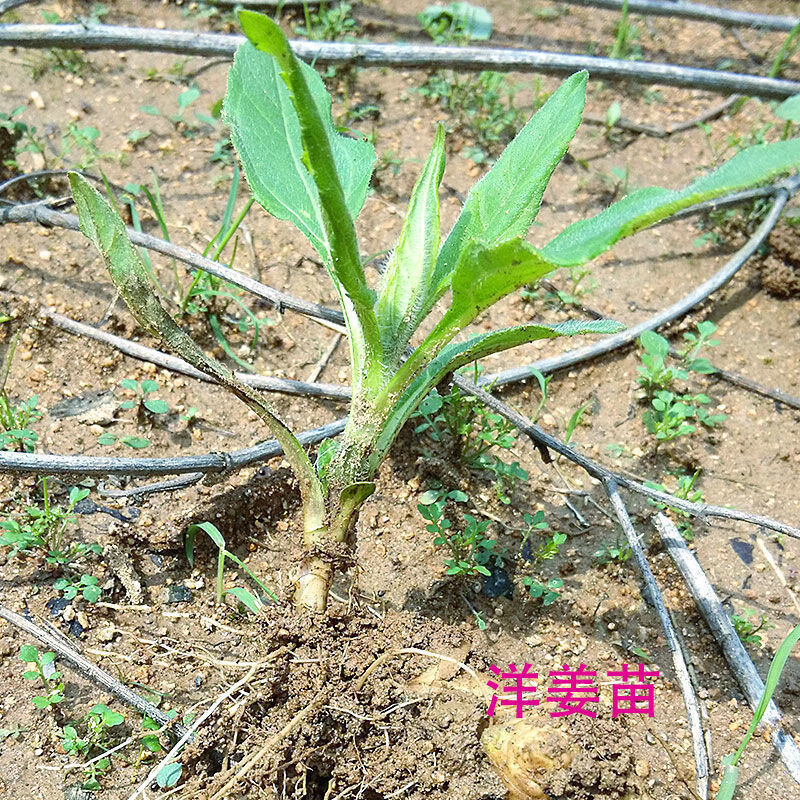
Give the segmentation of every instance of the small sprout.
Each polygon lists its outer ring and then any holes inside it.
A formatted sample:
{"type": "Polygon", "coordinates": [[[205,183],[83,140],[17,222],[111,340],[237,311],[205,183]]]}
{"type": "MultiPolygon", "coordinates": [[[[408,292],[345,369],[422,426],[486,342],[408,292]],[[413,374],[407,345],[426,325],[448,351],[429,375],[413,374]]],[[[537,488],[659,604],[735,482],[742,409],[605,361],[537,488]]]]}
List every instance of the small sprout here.
{"type": "Polygon", "coordinates": [[[47,694],[33,697],[32,702],[37,709],[45,709],[63,701],[64,684],[61,680],[61,673],[54,668],[55,653],[51,651],[40,653],[36,647],[29,645],[22,645],[18,658],[25,663],[33,665],[35,669],[27,670],[22,676],[27,680],[41,680],[47,694]]]}
{"type": "Polygon", "coordinates": [[[182,772],[182,765],[176,762],[163,765],[156,776],[156,781],[159,787],[163,789],[173,787],[179,782],[182,772]]]}
{"type": "Polygon", "coordinates": [[[4,391],[0,390],[0,450],[12,450],[26,452],[33,452],[35,444],[38,440],[38,434],[30,429],[29,425],[41,419],[42,414],[38,407],[38,395],[32,395],[29,399],[18,404],[12,403],[4,391]]]}
{"type": "Polygon", "coordinates": [[[603,565],[615,561],[621,564],[626,562],[632,556],[632,550],[628,544],[618,537],[614,543],[605,543],[597,550],[593,553],[593,557],[598,564],[603,565]]]}
{"type": "MultiPolygon", "coordinates": [[[[185,553],[190,566],[194,566],[195,546],[195,537],[198,532],[205,533],[218,548],[216,586],[216,602],[220,604],[225,593],[224,584],[224,572],[226,559],[231,561],[246,573],[263,592],[262,597],[268,598],[273,602],[277,602],[277,597],[238,557],[227,549],[224,537],[217,527],[209,522],[202,522],[188,526],[184,542],[185,553]]],[[[263,601],[245,589],[236,587],[227,591],[253,613],[258,613],[264,605],[263,601]]]]}
{"type": "Polygon", "coordinates": [[[771,629],[775,627],[773,623],[769,623],[766,616],[758,613],[751,609],[744,609],[740,614],[734,614],[730,616],[731,623],[740,640],[745,644],[751,644],[763,649],[764,645],[760,635],[758,635],[759,631],[771,629]]]}
{"type": "Polygon", "coordinates": [[[152,379],[145,380],[140,383],[131,379],[125,379],[120,382],[121,387],[133,392],[136,396],[136,400],[125,400],[120,404],[120,408],[124,410],[134,409],[138,406],[144,409],[144,411],[157,415],[166,413],[170,410],[168,404],[164,401],[150,396],[158,390],[158,383],[152,379]]]}
{"type": "Polygon", "coordinates": [[[470,514],[463,514],[463,531],[454,528],[452,521],[445,516],[445,506],[448,499],[458,502],[464,502],[467,496],[460,492],[445,493],[439,490],[430,490],[419,499],[433,501],[426,504],[421,501],[417,507],[420,513],[428,522],[425,530],[436,535],[433,541],[434,545],[447,548],[453,557],[444,559],[447,576],[459,576],[492,575],[487,565],[493,557],[498,565],[502,564],[502,557],[495,549],[497,542],[484,536],[490,524],[489,520],[478,520],[470,514]]]}
{"type": "Polygon", "coordinates": [[[84,600],[90,603],[94,603],[98,601],[102,593],[102,589],[98,584],[98,578],[87,574],[83,574],[78,581],[73,581],[67,578],[58,579],[54,584],[55,589],[63,592],[64,599],[72,600],[80,593],[84,600]]]}
{"type": "Polygon", "coordinates": [[[560,596],[560,591],[563,586],[563,580],[559,578],[553,578],[546,584],[541,583],[528,576],[523,578],[523,584],[528,590],[531,597],[535,599],[541,598],[543,605],[547,606],[552,604],[558,600],[560,596]]]}
{"type": "Polygon", "coordinates": [[[129,435],[120,437],[107,432],[102,434],[98,438],[98,444],[106,446],[113,445],[118,441],[123,444],[133,449],[142,449],[150,445],[150,440],[143,437],[129,435]]]}
{"type": "MultiPolygon", "coordinates": [[[[698,469],[692,475],[684,474],[678,476],[675,489],[671,492],[675,497],[695,503],[703,503],[703,493],[694,488],[702,470],[698,469]]],[[[694,541],[694,533],[689,520],[691,516],[690,512],[670,506],[659,501],[651,499],[648,502],[662,510],[668,509],[674,515],[678,517],[677,527],[684,539],[688,542],[694,541]]],[[[645,481],[645,485],[655,490],[667,493],[666,487],[658,483],[645,481]]]]}

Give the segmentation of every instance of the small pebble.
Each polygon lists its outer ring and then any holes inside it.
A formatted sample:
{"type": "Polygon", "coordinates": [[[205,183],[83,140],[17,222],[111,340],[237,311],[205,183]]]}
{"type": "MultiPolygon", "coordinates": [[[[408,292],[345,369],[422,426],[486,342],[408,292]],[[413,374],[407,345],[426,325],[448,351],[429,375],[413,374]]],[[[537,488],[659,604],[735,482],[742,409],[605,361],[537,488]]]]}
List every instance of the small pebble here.
{"type": "Polygon", "coordinates": [[[174,584],[168,587],[168,596],[167,603],[172,604],[191,602],[192,598],[192,592],[185,586],[177,584],[174,584]]]}

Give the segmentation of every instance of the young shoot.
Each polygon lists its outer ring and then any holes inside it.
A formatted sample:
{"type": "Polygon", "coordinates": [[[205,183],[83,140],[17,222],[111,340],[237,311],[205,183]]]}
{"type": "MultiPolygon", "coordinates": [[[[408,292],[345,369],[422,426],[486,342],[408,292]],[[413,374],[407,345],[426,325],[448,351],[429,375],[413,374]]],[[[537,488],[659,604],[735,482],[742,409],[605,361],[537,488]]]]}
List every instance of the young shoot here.
{"type": "Polygon", "coordinates": [[[229,74],[223,114],[255,201],[277,218],[292,222],[311,244],[327,270],[339,298],[348,335],[352,397],[347,425],[339,439],[323,441],[315,462],[261,394],[241,383],[228,368],[206,355],[162,307],[137,249],[130,243],[117,211],[79,174],[69,176],[82,230],[98,249],[118,290],[141,325],[176,353],[235,394],[267,425],[297,478],[302,497],[304,554],[297,571],[295,599],[301,609],[324,611],[335,567],[359,509],[373,492],[376,473],[406,421],[432,389],[454,370],[524,343],[561,336],[612,333],[622,326],[609,320],[569,320],[556,325],[530,323],[489,330],[472,326],[482,314],[503,298],[557,270],[583,265],[622,239],[685,207],[767,180],[800,165],[800,142],[794,139],[756,146],[735,155],[728,163],[679,190],[648,188],[635,191],[594,217],[577,221],[538,249],[526,241],[550,179],[575,134],[584,107],[587,73],[579,72],[564,81],[503,151],[490,171],[472,188],[451,231],[442,235],[439,214],[439,187],[445,169],[445,135],[441,126],[431,132],[432,148],[416,182],[396,245],[376,286],[367,279],[354,223],[363,206],[376,160],[371,143],[338,133],[331,118],[331,99],[316,71],[296,58],[284,33],[269,17],[243,10],[238,14],[247,40],[239,47],[229,74]]]}

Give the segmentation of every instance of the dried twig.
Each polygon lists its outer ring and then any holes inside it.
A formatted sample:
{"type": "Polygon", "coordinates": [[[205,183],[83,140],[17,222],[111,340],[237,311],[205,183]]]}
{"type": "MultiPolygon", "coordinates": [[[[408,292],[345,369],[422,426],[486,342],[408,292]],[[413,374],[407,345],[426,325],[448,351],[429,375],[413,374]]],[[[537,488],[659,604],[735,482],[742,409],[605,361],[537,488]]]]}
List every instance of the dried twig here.
{"type": "Polygon", "coordinates": [[[646,557],[641,542],[619,493],[617,483],[612,479],[605,479],[604,485],[619,522],[625,534],[636,564],[645,583],[646,588],[645,597],[655,609],[660,621],[670,651],[686,709],[693,744],[698,794],[704,800],[708,799],[709,763],[698,703],[680,645],[664,600],[646,557]]]}
{"type": "MultiPolygon", "coordinates": [[[[313,386],[320,376],[338,347],[344,335],[341,333],[336,333],[333,337],[328,347],[313,367],[306,380],[313,386]]],[[[351,394],[349,390],[346,390],[348,400],[351,394]]]]}
{"type": "Polygon", "coordinates": [[[800,409],[800,398],[795,397],[777,388],[772,388],[754,381],[748,378],[718,367],[714,366],[714,372],[709,377],[719,379],[746,390],[773,400],[780,403],[796,409],[800,409]]]}
{"type": "MultiPolygon", "coordinates": [[[[700,611],[723,652],[731,670],[752,709],[758,705],[764,692],[764,684],[756,668],[734,630],[709,580],[695,557],[691,552],[672,521],[662,514],[655,516],[655,525],[670,555],[680,571],[700,611]]],[[[771,739],[779,753],[784,764],[796,782],[800,785],[800,750],[792,738],[781,729],[782,716],[775,702],[771,700],[763,717],[764,723],[772,726],[771,739]]]]}
{"type": "MultiPolygon", "coordinates": [[[[391,66],[403,69],[426,69],[449,68],[468,71],[509,71],[567,75],[586,68],[595,79],[625,80],[695,88],[775,99],[783,99],[800,92],[800,83],[788,80],[666,64],[508,48],[355,42],[320,42],[293,40],[290,45],[298,57],[318,64],[343,64],[366,67],[391,66]]],[[[85,26],[76,24],[49,25],[9,24],[0,26],[0,45],[24,47],[132,50],[156,51],[207,56],[232,56],[245,37],[234,35],[175,31],[108,25],[85,26]]]]}
{"type": "Polygon", "coordinates": [[[307,719],[317,714],[327,701],[330,690],[324,689],[319,691],[310,703],[300,711],[279,731],[271,737],[255,752],[239,765],[236,772],[219,791],[214,794],[210,800],[220,800],[230,796],[231,791],[246,775],[252,768],[280,744],[283,739],[294,731],[307,719]]]}
{"type": "Polygon", "coordinates": [[[249,670],[246,675],[229,687],[225,692],[220,695],[204,713],[199,716],[178,740],[162,760],[150,771],[145,779],[130,796],[128,800],[135,800],[139,795],[144,793],[149,785],[153,782],[162,768],[168,764],[176,760],[185,745],[199,728],[216,710],[223,702],[251,680],[260,665],[253,665],[249,670]]]}
{"type": "Polygon", "coordinates": [[[788,582],[783,572],[773,556],[768,549],[762,538],[757,538],[757,545],[762,554],[772,569],[781,585],[797,611],[800,615],[800,601],[794,591],[789,587],[788,582]]]}
{"type": "Polygon", "coordinates": [[[742,96],[734,94],[730,96],[724,101],[691,118],[684,121],[668,125],[665,130],[666,135],[670,135],[694,128],[699,124],[716,118],[735,106],[742,100],[742,96]]]}
{"type": "Polygon", "coordinates": [[[178,735],[182,736],[188,731],[184,726],[173,721],[155,706],[131,690],[99,667],[89,661],[69,643],[45,630],[30,620],[3,606],[0,606],[0,617],[28,634],[53,651],[83,677],[112,694],[120,701],[134,708],[143,715],[148,716],[161,725],[168,726],[178,735]]]}
{"type": "MultiPolygon", "coordinates": [[[[699,124],[715,118],[719,116],[742,100],[741,95],[732,95],[724,101],[689,119],[662,127],[646,123],[640,123],[621,117],[610,127],[637,133],[641,133],[659,138],[665,138],[674,134],[694,128],[699,124]]],[[[609,123],[605,117],[584,114],[582,122],[607,127],[609,123]]]]}

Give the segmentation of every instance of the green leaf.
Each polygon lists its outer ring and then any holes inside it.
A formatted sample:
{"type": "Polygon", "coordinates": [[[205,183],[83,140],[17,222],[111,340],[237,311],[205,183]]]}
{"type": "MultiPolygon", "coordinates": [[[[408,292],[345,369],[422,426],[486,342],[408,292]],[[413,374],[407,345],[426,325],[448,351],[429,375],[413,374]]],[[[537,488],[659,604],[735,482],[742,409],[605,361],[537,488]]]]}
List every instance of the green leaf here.
{"type": "Polygon", "coordinates": [[[74,507],[79,502],[87,497],[90,493],[90,489],[75,487],[71,487],[69,494],[68,501],[70,508],[74,507]]]}
{"type": "Polygon", "coordinates": [[[738,767],[731,763],[730,759],[734,758],[732,753],[730,755],[723,758],[723,763],[724,767],[723,776],[716,796],[716,800],[732,800],[734,796],[738,781],[738,767]]]}
{"type": "Polygon", "coordinates": [[[226,593],[232,595],[238,600],[250,611],[255,614],[259,612],[261,605],[259,601],[246,589],[239,587],[235,587],[228,590],[226,593]]]}
{"type": "Polygon", "coordinates": [[[191,86],[179,94],[177,100],[178,106],[182,113],[185,109],[199,98],[201,94],[200,89],[196,86],[191,86]]]}
{"type": "Polygon", "coordinates": [[[141,737],[140,741],[143,747],[153,753],[159,752],[163,749],[159,740],[155,734],[149,734],[141,737]]]}
{"type": "Polygon", "coordinates": [[[43,709],[48,707],[51,703],[51,699],[49,697],[41,696],[36,696],[32,698],[32,702],[35,707],[39,709],[43,709]]]}
{"type": "Polygon", "coordinates": [[[146,409],[155,414],[163,414],[168,412],[169,408],[168,404],[165,401],[157,399],[148,399],[143,403],[146,409]]]}
{"type": "Polygon", "coordinates": [[[786,99],[776,108],[774,112],[776,116],[782,119],[793,122],[800,122],[800,94],[796,94],[786,99]]]}
{"type": "Polygon", "coordinates": [[[143,437],[131,436],[120,437],[120,441],[127,446],[133,449],[142,449],[146,447],[150,444],[150,440],[143,437]]]}
{"type": "Polygon", "coordinates": [[[102,593],[102,589],[97,586],[88,586],[82,590],[82,594],[83,598],[90,603],[94,603],[98,601],[102,593]]]}
{"type": "MultiPolygon", "coordinates": [[[[216,526],[209,522],[202,522],[189,526],[187,533],[187,537],[195,534],[197,530],[205,532],[211,539],[218,549],[223,550],[226,546],[225,540],[223,536],[216,526]]],[[[192,564],[191,559],[189,564],[192,564]]]]}
{"type": "Polygon", "coordinates": [[[476,41],[484,41],[490,38],[493,26],[492,17],[489,11],[483,7],[473,5],[467,2],[454,2],[447,6],[435,5],[428,6],[418,15],[421,24],[435,39],[437,33],[442,34],[448,31],[454,36],[476,41]]]}
{"type": "MultiPolygon", "coordinates": [[[[256,200],[273,216],[293,222],[324,258],[328,257],[318,191],[304,162],[299,122],[275,60],[262,54],[249,42],[238,49],[228,77],[228,87],[224,107],[224,118],[231,128],[231,137],[256,200]]],[[[300,67],[328,136],[350,216],[355,218],[363,206],[375,159],[374,149],[369,143],[339,135],[331,122],[331,100],[320,77],[313,68],[301,63],[300,67]]]]}
{"type": "Polygon", "coordinates": [[[97,443],[105,446],[112,445],[115,443],[117,436],[107,432],[102,434],[98,438],[97,443]]]}
{"type": "Polygon", "coordinates": [[[395,356],[400,354],[419,325],[431,291],[431,282],[440,246],[440,229],[438,188],[444,171],[445,157],[444,147],[445,141],[444,127],[437,125],[435,139],[427,161],[413,189],[398,242],[389,260],[383,276],[382,287],[376,310],[378,322],[385,351],[395,356]]]}
{"type": "Polygon", "coordinates": [[[182,765],[178,762],[163,765],[156,776],[156,781],[159,787],[164,788],[169,788],[176,785],[180,779],[182,771],[182,765]]]}
{"type": "Polygon", "coordinates": [[[664,337],[654,331],[643,331],[639,339],[640,344],[646,352],[657,357],[662,361],[666,359],[669,353],[669,343],[664,337]]]}
{"type": "Polygon", "coordinates": [[[423,506],[427,506],[437,502],[440,498],[441,492],[437,490],[429,489],[422,494],[419,498],[419,504],[423,506]]]}
{"type": "Polygon", "coordinates": [[[36,647],[29,645],[22,645],[18,657],[19,660],[28,663],[37,663],[39,659],[38,651],[36,647]]]}
{"type": "Polygon", "coordinates": [[[587,334],[613,334],[624,328],[620,323],[610,320],[568,320],[553,326],[531,324],[511,327],[483,333],[474,334],[463,342],[454,342],[444,347],[432,361],[424,366],[394,404],[390,412],[372,455],[370,464],[377,467],[402,426],[428,392],[449,373],[480,358],[540,339],[587,334]]]}
{"type": "Polygon", "coordinates": [[[184,546],[185,554],[189,563],[190,567],[194,568],[194,546],[197,527],[196,525],[192,525],[185,531],[184,542],[184,546]]]}
{"type": "Polygon", "coordinates": [[[531,119],[504,151],[490,171],[472,188],[456,223],[443,245],[438,259],[434,279],[435,299],[443,294],[465,248],[476,241],[489,246],[525,236],[538,213],[542,196],[554,169],[565,153],[577,129],[584,106],[587,73],[583,71],[568,78],[531,119]]]}
{"type": "Polygon", "coordinates": [[[338,449],[337,440],[330,438],[322,440],[318,448],[316,464],[316,472],[321,481],[323,486],[327,487],[327,476],[328,468],[338,449]]]}
{"type": "Polygon", "coordinates": [[[373,146],[363,141],[338,135],[331,119],[331,99],[316,72],[295,57],[283,32],[268,16],[244,10],[239,14],[243,30],[250,41],[239,48],[230,72],[224,113],[231,127],[231,137],[256,200],[272,215],[292,221],[319,252],[342,298],[354,352],[363,359],[364,349],[380,348],[379,336],[373,310],[374,295],[367,285],[359,255],[353,220],[362,207],[375,159],[373,146]]]}
{"type": "Polygon", "coordinates": [[[800,139],[757,145],[740,152],[722,166],[697,180],[681,191],[650,187],[635,191],[594,217],[573,223],[546,245],[541,252],[544,257],[560,266],[572,266],[586,263],[609,248],[618,241],[688,206],[761,183],[800,165],[800,139]]]}
{"type": "MultiPolygon", "coordinates": [[[[310,524],[316,525],[323,513],[323,493],[315,473],[302,446],[286,425],[276,416],[271,407],[258,392],[246,386],[228,369],[205,353],[175,322],[161,305],[151,286],[147,271],[136,249],[128,239],[124,224],[119,215],[100,194],[78,173],[70,173],[69,178],[78,213],[81,230],[102,255],[112,280],[134,316],[142,326],[164,341],[168,347],[238,397],[266,423],[282,448],[299,481],[307,518],[314,517],[310,524]]],[[[130,446],[143,446],[146,440],[126,436],[124,440],[130,446]]]]}
{"type": "Polygon", "coordinates": [[[121,387],[138,393],[139,389],[139,385],[138,382],[132,379],[124,379],[119,382],[121,387]]]}
{"type": "Polygon", "coordinates": [[[481,313],[503,297],[521,287],[537,280],[556,268],[544,259],[532,246],[519,239],[515,239],[487,247],[476,241],[468,243],[462,251],[452,277],[452,304],[439,322],[396,374],[393,383],[401,392],[409,376],[418,371],[421,365],[428,361],[481,313]]]}
{"type": "Polygon", "coordinates": [[[53,663],[55,659],[55,652],[49,651],[42,654],[39,662],[41,666],[45,666],[45,665],[53,663]]]}
{"type": "Polygon", "coordinates": [[[140,384],[142,393],[147,394],[155,392],[158,388],[158,384],[156,381],[148,379],[141,382],[140,384]]]}

